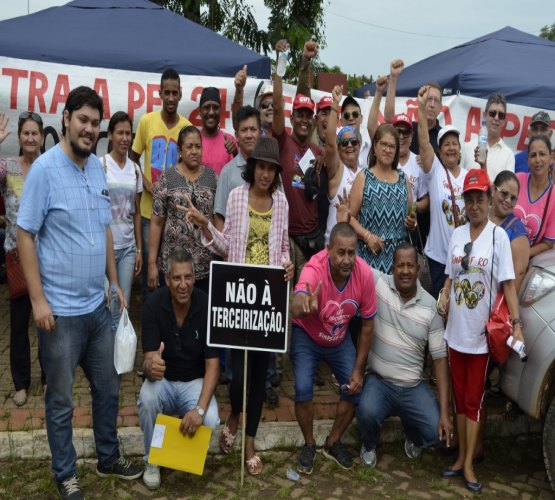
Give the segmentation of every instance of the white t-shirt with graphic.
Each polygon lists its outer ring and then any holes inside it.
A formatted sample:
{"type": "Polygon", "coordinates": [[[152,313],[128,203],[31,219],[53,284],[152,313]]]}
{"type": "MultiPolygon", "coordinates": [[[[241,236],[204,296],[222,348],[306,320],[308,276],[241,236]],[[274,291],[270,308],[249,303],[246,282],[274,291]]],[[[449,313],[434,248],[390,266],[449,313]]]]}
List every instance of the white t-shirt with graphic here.
{"type": "Polygon", "coordinates": [[[399,162],[399,167],[405,174],[409,180],[411,187],[413,203],[428,194],[428,186],[424,177],[424,173],[421,168],[416,159],[418,157],[414,153],[409,151],[409,157],[406,163],[403,165],[399,162]]]}
{"type": "Polygon", "coordinates": [[[461,168],[457,177],[449,173],[455,197],[458,214],[453,214],[453,208],[452,197],[447,176],[447,171],[436,155],[430,171],[424,175],[428,188],[430,199],[430,230],[424,252],[427,256],[439,263],[446,264],[447,260],[449,242],[455,226],[455,217],[459,217],[459,225],[467,223],[464,211],[464,202],[462,194],[464,181],[467,171],[461,168]]]}
{"type": "Polygon", "coordinates": [[[473,244],[469,254],[468,270],[463,269],[461,262],[465,255],[464,246],[471,241],[469,223],[457,228],[453,233],[449,247],[450,258],[446,266],[446,273],[452,280],[448,320],[445,332],[445,339],[450,347],[460,352],[475,354],[488,353],[488,348],[485,333],[485,324],[490,314],[490,308],[494,303],[502,282],[515,278],[510,242],[506,232],[489,220],[487,224],[473,244]],[[493,249],[494,233],[495,228],[495,249],[493,249]],[[492,281],[492,258],[493,252],[493,277],[492,281]]]}
{"type": "Polygon", "coordinates": [[[135,211],[135,194],[143,191],[142,177],[138,171],[138,167],[128,158],[124,167],[122,168],[115,162],[110,154],[108,154],[101,158],[102,163],[106,170],[106,175],[110,198],[110,203],[112,218],[110,225],[112,233],[114,245],[114,249],[120,249],[135,245],[135,240],[133,218],[135,211]]]}

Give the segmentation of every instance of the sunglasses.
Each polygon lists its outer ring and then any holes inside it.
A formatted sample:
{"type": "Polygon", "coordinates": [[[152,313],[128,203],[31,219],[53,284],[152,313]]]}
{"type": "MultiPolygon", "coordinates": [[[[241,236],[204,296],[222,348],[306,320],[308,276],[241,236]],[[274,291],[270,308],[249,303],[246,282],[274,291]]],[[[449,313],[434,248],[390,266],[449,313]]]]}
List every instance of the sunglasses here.
{"type": "Polygon", "coordinates": [[[410,129],[404,128],[396,128],[397,131],[399,135],[400,136],[404,138],[408,138],[411,134],[412,133],[410,129]]]}
{"type": "Polygon", "coordinates": [[[346,148],[350,145],[354,147],[355,147],[359,144],[359,140],[356,138],[347,138],[340,141],[340,146],[344,148],[346,148]]]}
{"type": "Polygon", "coordinates": [[[351,118],[352,116],[352,119],[358,119],[360,115],[361,114],[357,111],[352,111],[354,112],[343,112],[343,114],[342,115],[344,120],[349,121],[351,118]]]}
{"type": "Polygon", "coordinates": [[[494,118],[496,117],[496,115],[498,116],[500,120],[504,120],[506,117],[506,113],[504,112],[493,110],[489,110],[488,113],[489,117],[494,118]]]}
{"type": "Polygon", "coordinates": [[[464,256],[461,260],[461,267],[466,271],[468,271],[469,267],[469,261],[471,250],[472,252],[473,242],[471,241],[466,244],[465,245],[463,250],[465,255],[464,256]]]}
{"type": "Polygon", "coordinates": [[[30,118],[36,122],[42,124],[42,118],[37,114],[33,112],[25,111],[20,114],[18,119],[20,122],[26,120],[30,118]]]}
{"type": "Polygon", "coordinates": [[[264,110],[265,110],[271,107],[273,108],[273,102],[271,101],[264,101],[260,104],[260,108],[264,110]]]}
{"type": "Polygon", "coordinates": [[[514,205],[517,201],[519,197],[515,195],[511,195],[508,191],[500,189],[499,187],[495,186],[496,191],[498,192],[503,200],[507,200],[509,198],[511,203],[514,205]]]}

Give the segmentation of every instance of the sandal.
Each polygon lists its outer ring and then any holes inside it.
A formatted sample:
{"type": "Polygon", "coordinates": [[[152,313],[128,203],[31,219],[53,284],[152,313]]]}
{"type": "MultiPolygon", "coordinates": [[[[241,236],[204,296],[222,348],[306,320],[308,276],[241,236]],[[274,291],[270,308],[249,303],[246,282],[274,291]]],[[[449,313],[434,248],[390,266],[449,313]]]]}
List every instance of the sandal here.
{"type": "Polygon", "coordinates": [[[237,434],[232,434],[227,424],[227,419],[220,434],[219,441],[219,446],[221,450],[224,454],[229,454],[233,449],[234,442],[237,434]]]}
{"type": "Polygon", "coordinates": [[[26,403],[27,399],[27,391],[26,389],[17,390],[13,397],[14,404],[19,407],[24,405],[26,403]]]}
{"type": "Polygon", "coordinates": [[[245,464],[246,462],[247,471],[250,475],[255,476],[260,474],[263,470],[263,464],[260,458],[256,453],[251,459],[246,460],[245,464]]]}

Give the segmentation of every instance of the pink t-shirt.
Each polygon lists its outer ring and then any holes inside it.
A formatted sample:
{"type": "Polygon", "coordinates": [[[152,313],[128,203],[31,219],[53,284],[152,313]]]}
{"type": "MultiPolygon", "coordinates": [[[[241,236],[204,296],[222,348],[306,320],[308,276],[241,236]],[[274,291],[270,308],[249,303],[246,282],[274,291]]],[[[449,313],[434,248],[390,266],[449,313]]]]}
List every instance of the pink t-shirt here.
{"type": "Polygon", "coordinates": [[[233,159],[233,155],[227,152],[225,145],[225,138],[228,137],[233,140],[237,148],[237,143],[234,137],[228,133],[218,129],[217,135],[212,137],[207,136],[201,133],[202,143],[202,164],[210,167],[219,175],[224,166],[233,159]]]}
{"type": "Polygon", "coordinates": [[[315,290],[319,282],[322,281],[318,299],[319,308],[318,313],[309,315],[304,318],[294,318],[293,323],[304,329],[316,344],[328,347],[339,345],[343,340],[346,334],[350,320],[359,312],[362,319],[372,319],[376,313],[376,299],[374,282],[372,270],[363,259],[357,256],[354,268],[347,282],[342,289],[338,289],[333,281],[331,274],[327,249],[324,249],[313,256],[303,269],[295,289],[295,293],[306,293],[306,282],[310,284],[311,290],[315,290]]]}
{"type": "Polygon", "coordinates": [[[539,198],[532,202],[529,195],[529,173],[517,173],[516,175],[520,184],[520,189],[517,204],[513,212],[515,216],[521,219],[528,234],[528,238],[531,246],[535,244],[543,239],[551,241],[555,240],[555,192],[550,195],[549,207],[545,210],[545,206],[547,202],[548,195],[551,184],[539,198]],[[545,219],[543,226],[540,224],[545,211],[545,219]],[[541,234],[538,233],[541,225],[541,234]]]}

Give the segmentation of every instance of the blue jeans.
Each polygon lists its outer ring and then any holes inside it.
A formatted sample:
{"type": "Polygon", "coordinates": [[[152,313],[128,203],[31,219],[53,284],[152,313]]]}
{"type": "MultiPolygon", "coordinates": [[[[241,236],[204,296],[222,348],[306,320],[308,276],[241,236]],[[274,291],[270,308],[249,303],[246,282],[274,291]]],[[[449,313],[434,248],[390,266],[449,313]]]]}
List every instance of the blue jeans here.
{"type": "MultiPolygon", "coordinates": [[[[173,415],[183,415],[195,408],[201,393],[203,382],[202,377],[188,382],[170,381],[165,378],[159,381],[153,381],[145,380],[141,388],[138,403],[139,420],[143,434],[145,453],[144,459],[146,463],[149,454],[156,417],[158,413],[173,415]]],[[[212,396],[204,417],[203,424],[215,430],[220,423],[216,398],[212,396]]]]}
{"type": "Polygon", "coordinates": [[[72,441],[72,429],[73,403],[72,392],[77,364],[81,366],[90,384],[92,399],[92,422],[98,460],[102,466],[109,467],[119,459],[119,444],[116,430],[119,398],[119,378],[114,367],[114,335],[111,329],[110,314],[105,304],[101,304],[95,311],[84,315],[69,317],[57,316],[55,330],[51,333],[38,330],[42,360],[48,386],[45,396],[45,410],[47,434],[52,457],[52,468],[57,481],[65,480],[76,472],[76,453],[72,441]]]}
{"type": "Polygon", "coordinates": [[[440,263],[428,257],[427,257],[429,264],[431,281],[432,283],[432,296],[436,299],[438,298],[440,290],[443,288],[445,281],[447,277],[445,273],[446,265],[440,263]]]}
{"type": "MultiPolygon", "coordinates": [[[[293,366],[295,385],[295,402],[301,402],[313,400],[313,381],[317,366],[320,361],[325,361],[332,371],[340,385],[348,384],[350,377],[355,365],[356,353],[353,343],[347,333],[341,344],[331,347],[321,346],[315,343],[309,335],[300,327],[293,323],[292,330],[290,356],[293,366]]],[[[350,395],[340,392],[340,399],[349,401],[355,404],[360,400],[360,394],[350,395]]]]}
{"type": "Polygon", "coordinates": [[[417,446],[422,447],[433,446],[438,444],[439,405],[435,395],[426,383],[422,381],[414,387],[405,387],[396,385],[372,373],[365,375],[362,393],[356,415],[360,436],[365,448],[369,450],[374,450],[378,442],[381,428],[384,420],[391,415],[399,416],[407,438],[417,446]]]}
{"type": "MultiPolygon", "coordinates": [[[[114,250],[118,281],[129,307],[131,295],[132,284],[135,270],[136,256],[136,250],[134,245],[124,248],[114,250]]],[[[115,333],[117,330],[121,314],[119,312],[120,306],[120,302],[116,294],[113,293],[110,304],[110,310],[112,321],[112,328],[115,333]]]]}
{"type": "Polygon", "coordinates": [[[143,303],[146,298],[150,292],[148,285],[148,265],[149,245],[149,241],[150,219],[144,218],[146,217],[141,217],[142,246],[143,260],[143,264],[141,272],[142,282],[142,293],[143,303]]]}

